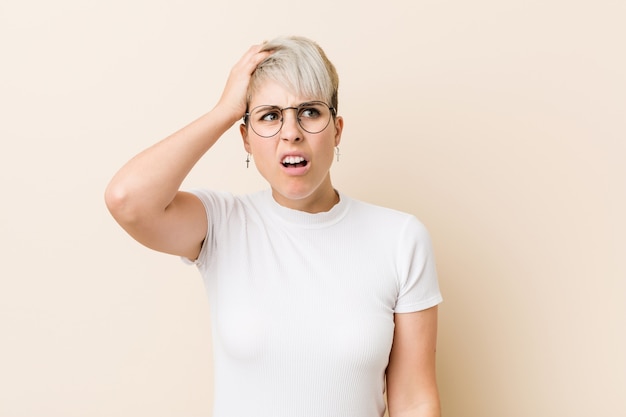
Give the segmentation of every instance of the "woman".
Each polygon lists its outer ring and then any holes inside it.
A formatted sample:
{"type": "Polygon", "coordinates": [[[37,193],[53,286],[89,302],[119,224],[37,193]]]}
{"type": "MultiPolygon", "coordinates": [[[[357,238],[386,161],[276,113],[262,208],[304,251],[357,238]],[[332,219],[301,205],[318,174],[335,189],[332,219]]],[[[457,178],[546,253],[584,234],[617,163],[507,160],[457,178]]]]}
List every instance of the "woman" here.
{"type": "Polygon", "coordinates": [[[251,47],[233,68],[220,99],[212,111],[133,158],[114,176],[106,191],[106,203],[115,219],[133,237],[147,247],[191,260],[201,271],[211,308],[215,369],[214,417],[312,416],[381,417],[385,411],[385,390],[390,417],[432,417],[441,415],[434,369],[438,305],[441,301],[429,237],[423,225],[411,215],[353,200],[334,189],[329,173],[345,122],[337,113],[338,78],[334,67],[316,43],[302,37],[287,37],[251,47]],[[206,190],[179,191],[182,181],[205,152],[243,115],[240,129],[245,149],[271,189],[243,196],[206,190]]]}

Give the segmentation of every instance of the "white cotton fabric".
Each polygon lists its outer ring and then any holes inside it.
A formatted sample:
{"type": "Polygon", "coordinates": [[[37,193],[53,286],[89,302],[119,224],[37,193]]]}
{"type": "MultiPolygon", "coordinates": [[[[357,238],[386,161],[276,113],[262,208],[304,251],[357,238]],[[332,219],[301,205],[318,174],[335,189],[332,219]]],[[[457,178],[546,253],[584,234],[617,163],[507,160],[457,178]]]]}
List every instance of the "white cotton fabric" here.
{"type": "Polygon", "coordinates": [[[214,417],[383,417],[385,410],[384,397],[385,377],[394,329],[394,313],[414,312],[431,307],[441,302],[430,238],[424,226],[412,215],[358,201],[341,194],[339,203],[327,212],[314,214],[288,209],[276,203],[269,190],[243,196],[197,189],[195,194],[204,202],[209,220],[209,230],[200,255],[195,263],[201,272],[210,304],[214,357],[214,417]]]}

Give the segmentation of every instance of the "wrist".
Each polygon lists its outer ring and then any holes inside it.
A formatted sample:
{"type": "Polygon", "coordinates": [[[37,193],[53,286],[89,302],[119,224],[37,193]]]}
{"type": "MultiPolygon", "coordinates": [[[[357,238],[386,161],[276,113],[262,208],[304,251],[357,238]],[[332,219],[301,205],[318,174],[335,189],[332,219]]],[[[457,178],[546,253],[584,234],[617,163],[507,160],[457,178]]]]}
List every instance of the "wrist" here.
{"type": "Polygon", "coordinates": [[[209,114],[214,121],[224,127],[224,130],[227,130],[239,121],[242,121],[243,115],[244,117],[244,112],[239,113],[228,106],[223,104],[218,103],[209,113],[209,114]]]}

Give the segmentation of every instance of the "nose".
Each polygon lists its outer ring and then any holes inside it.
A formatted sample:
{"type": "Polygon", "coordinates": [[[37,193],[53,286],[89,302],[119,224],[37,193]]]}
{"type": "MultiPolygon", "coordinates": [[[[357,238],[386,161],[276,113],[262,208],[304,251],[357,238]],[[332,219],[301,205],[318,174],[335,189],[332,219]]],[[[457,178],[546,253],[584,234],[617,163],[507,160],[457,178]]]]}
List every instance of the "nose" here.
{"type": "Polygon", "coordinates": [[[298,109],[293,107],[289,107],[282,110],[282,115],[283,119],[282,126],[280,133],[281,140],[292,141],[297,142],[302,140],[302,132],[299,124],[297,119],[297,115],[298,109]],[[294,111],[287,111],[292,110],[294,111]]]}

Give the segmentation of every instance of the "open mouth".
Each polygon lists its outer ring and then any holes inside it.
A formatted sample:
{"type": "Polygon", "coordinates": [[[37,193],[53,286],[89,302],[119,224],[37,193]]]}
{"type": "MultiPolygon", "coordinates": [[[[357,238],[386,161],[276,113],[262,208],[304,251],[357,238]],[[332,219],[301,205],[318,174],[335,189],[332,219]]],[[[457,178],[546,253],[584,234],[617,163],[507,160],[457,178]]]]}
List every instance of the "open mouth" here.
{"type": "Polygon", "coordinates": [[[303,167],[307,165],[308,161],[306,161],[303,157],[297,156],[287,156],[281,162],[283,166],[287,168],[298,167],[303,167]]]}

